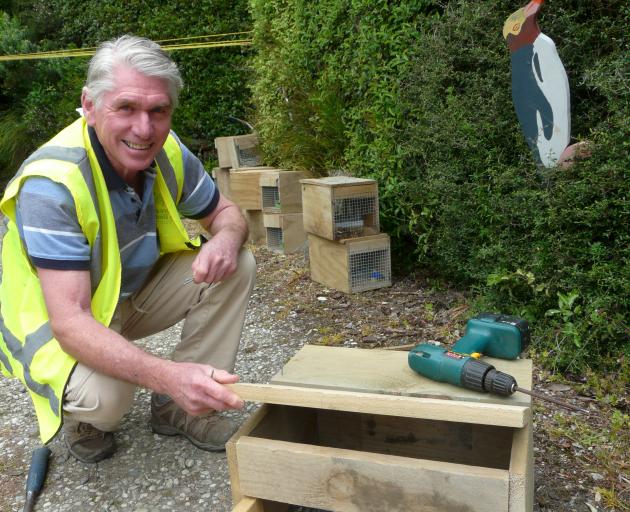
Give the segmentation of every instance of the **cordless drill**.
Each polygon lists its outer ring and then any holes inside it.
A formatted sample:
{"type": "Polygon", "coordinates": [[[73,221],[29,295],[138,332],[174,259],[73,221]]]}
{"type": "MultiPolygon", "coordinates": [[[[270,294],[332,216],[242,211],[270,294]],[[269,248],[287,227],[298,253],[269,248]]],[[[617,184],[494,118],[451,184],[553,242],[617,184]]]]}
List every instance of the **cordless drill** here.
{"type": "Polygon", "coordinates": [[[502,396],[510,396],[516,391],[523,391],[512,376],[496,370],[494,366],[478,359],[481,355],[510,360],[515,360],[530,343],[529,327],[526,320],[513,316],[484,313],[469,320],[466,325],[465,335],[449,349],[429,344],[419,344],[409,352],[408,359],[409,366],[422,376],[441,382],[445,382],[476,391],[487,392],[502,396]]]}

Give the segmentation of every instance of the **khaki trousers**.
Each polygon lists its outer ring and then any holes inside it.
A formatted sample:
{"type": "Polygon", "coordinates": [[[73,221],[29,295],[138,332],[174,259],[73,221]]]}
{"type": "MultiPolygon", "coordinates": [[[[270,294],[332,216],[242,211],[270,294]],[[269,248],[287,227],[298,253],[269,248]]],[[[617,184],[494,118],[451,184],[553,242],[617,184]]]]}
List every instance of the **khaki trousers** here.
{"type": "MultiPolygon", "coordinates": [[[[137,340],[162,331],[184,319],[180,341],[171,353],[170,360],[208,364],[232,372],[234,367],[243,326],[246,308],[255,282],[255,259],[248,249],[241,249],[237,271],[224,281],[214,284],[184,283],[192,275],[191,266],[197,251],[185,251],[166,255],[160,258],[143,287],[119,306],[109,327],[130,340],[137,340]]],[[[136,386],[99,373],[78,362],[70,378],[64,397],[64,414],[67,419],[88,423],[103,431],[113,431],[117,429],[124,415],[132,406],[136,386]]]]}

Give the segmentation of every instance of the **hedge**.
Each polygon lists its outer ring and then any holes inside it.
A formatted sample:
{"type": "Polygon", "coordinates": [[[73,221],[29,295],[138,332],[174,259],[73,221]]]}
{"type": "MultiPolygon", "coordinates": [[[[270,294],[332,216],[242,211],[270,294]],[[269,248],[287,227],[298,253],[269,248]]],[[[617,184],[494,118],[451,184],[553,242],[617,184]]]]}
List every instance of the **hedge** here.
{"type": "Polygon", "coordinates": [[[625,30],[629,11],[623,1],[599,2],[556,1],[542,7],[540,26],[556,42],[571,83],[573,139],[590,141],[593,155],[568,169],[538,169],[519,130],[511,99],[509,53],[501,32],[504,20],[521,5],[515,2],[488,0],[441,3],[332,0],[321,2],[252,0],[256,45],[253,99],[268,158],[286,167],[306,168],[317,174],[347,173],[379,180],[383,228],[393,236],[395,259],[472,289],[476,307],[521,315],[530,320],[537,340],[533,350],[552,367],[566,369],[605,364],[608,358],[629,354],[630,278],[628,177],[628,97],[625,30]]]}

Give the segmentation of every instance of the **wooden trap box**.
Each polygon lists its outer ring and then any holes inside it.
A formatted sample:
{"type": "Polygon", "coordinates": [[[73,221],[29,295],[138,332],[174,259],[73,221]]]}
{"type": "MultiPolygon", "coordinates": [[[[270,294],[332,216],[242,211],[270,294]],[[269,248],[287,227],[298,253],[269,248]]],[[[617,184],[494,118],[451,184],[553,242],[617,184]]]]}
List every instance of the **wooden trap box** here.
{"type": "Polygon", "coordinates": [[[300,180],[307,178],[307,173],[302,171],[279,170],[274,173],[266,173],[260,176],[260,182],[262,209],[265,213],[298,213],[302,212],[302,192],[300,180]]]}
{"type": "Polygon", "coordinates": [[[275,173],[278,169],[271,167],[250,167],[238,169],[229,169],[229,187],[230,199],[244,209],[251,210],[262,210],[262,204],[260,188],[260,182],[261,176],[267,173],[275,173]]]}
{"type": "Polygon", "coordinates": [[[311,279],[327,286],[348,293],[352,293],[391,286],[391,272],[390,239],[386,233],[356,238],[350,238],[335,242],[308,233],[308,239],[311,279]]]}
{"type": "MultiPolygon", "coordinates": [[[[236,384],[231,387],[244,399],[264,403],[226,444],[235,511],[276,511],[277,503],[290,504],[336,512],[401,511],[531,512],[533,508],[533,473],[531,403],[529,396],[516,394],[507,398],[495,397],[428,380],[408,368],[406,352],[311,346],[306,345],[268,385],[236,384]]],[[[532,365],[530,360],[508,361],[489,359],[500,370],[512,374],[522,387],[531,388],[532,365]]]]}
{"type": "Polygon", "coordinates": [[[316,179],[301,179],[302,189],[302,197],[305,231],[330,240],[337,240],[347,238],[371,235],[379,232],[379,219],[378,188],[375,180],[350,177],[339,176],[316,179]]]}
{"type": "Polygon", "coordinates": [[[219,137],[215,138],[215,147],[217,152],[219,167],[236,169],[244,167],[258,166],[262,165],[262,157],[259,148],[259,137],[255,134],[247,134],[247,135],[224,137],[219,137]]]}
{"type": "Polygon", "coordinates": [[[266,229],[266,240],[267,248],[272,251],[287,254],[301,250],[305,247],[306,239],[306,234],[303,228],[302,213],[278,214],[263,213],[263,222],[266,229]]]}

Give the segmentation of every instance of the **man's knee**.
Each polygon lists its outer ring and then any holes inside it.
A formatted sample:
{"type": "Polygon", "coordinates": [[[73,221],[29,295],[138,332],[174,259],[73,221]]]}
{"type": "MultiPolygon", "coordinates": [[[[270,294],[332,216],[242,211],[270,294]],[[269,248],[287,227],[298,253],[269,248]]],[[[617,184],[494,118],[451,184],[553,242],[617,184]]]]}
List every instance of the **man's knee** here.
{"type": "Polygon", "coordinates": [[[255,258],[253,254],[250,250],[246,248],[242,248],[239,255],[237,273],[242,276],[242,279],[249,282],[253,287],[253,282],[255,281],[256,271],[256,262],[255,258]]]}
{"type": "Polygon", "coordinates": [[[72,418],[93,425],[101,430],[108,431],[115,430],[124,416],[130,409],[133,403],[135,389],[135,385],[94,372],[93,372],[78,386],[70,389],[66,396],[64,407],[65,412],[72,418]]]}

